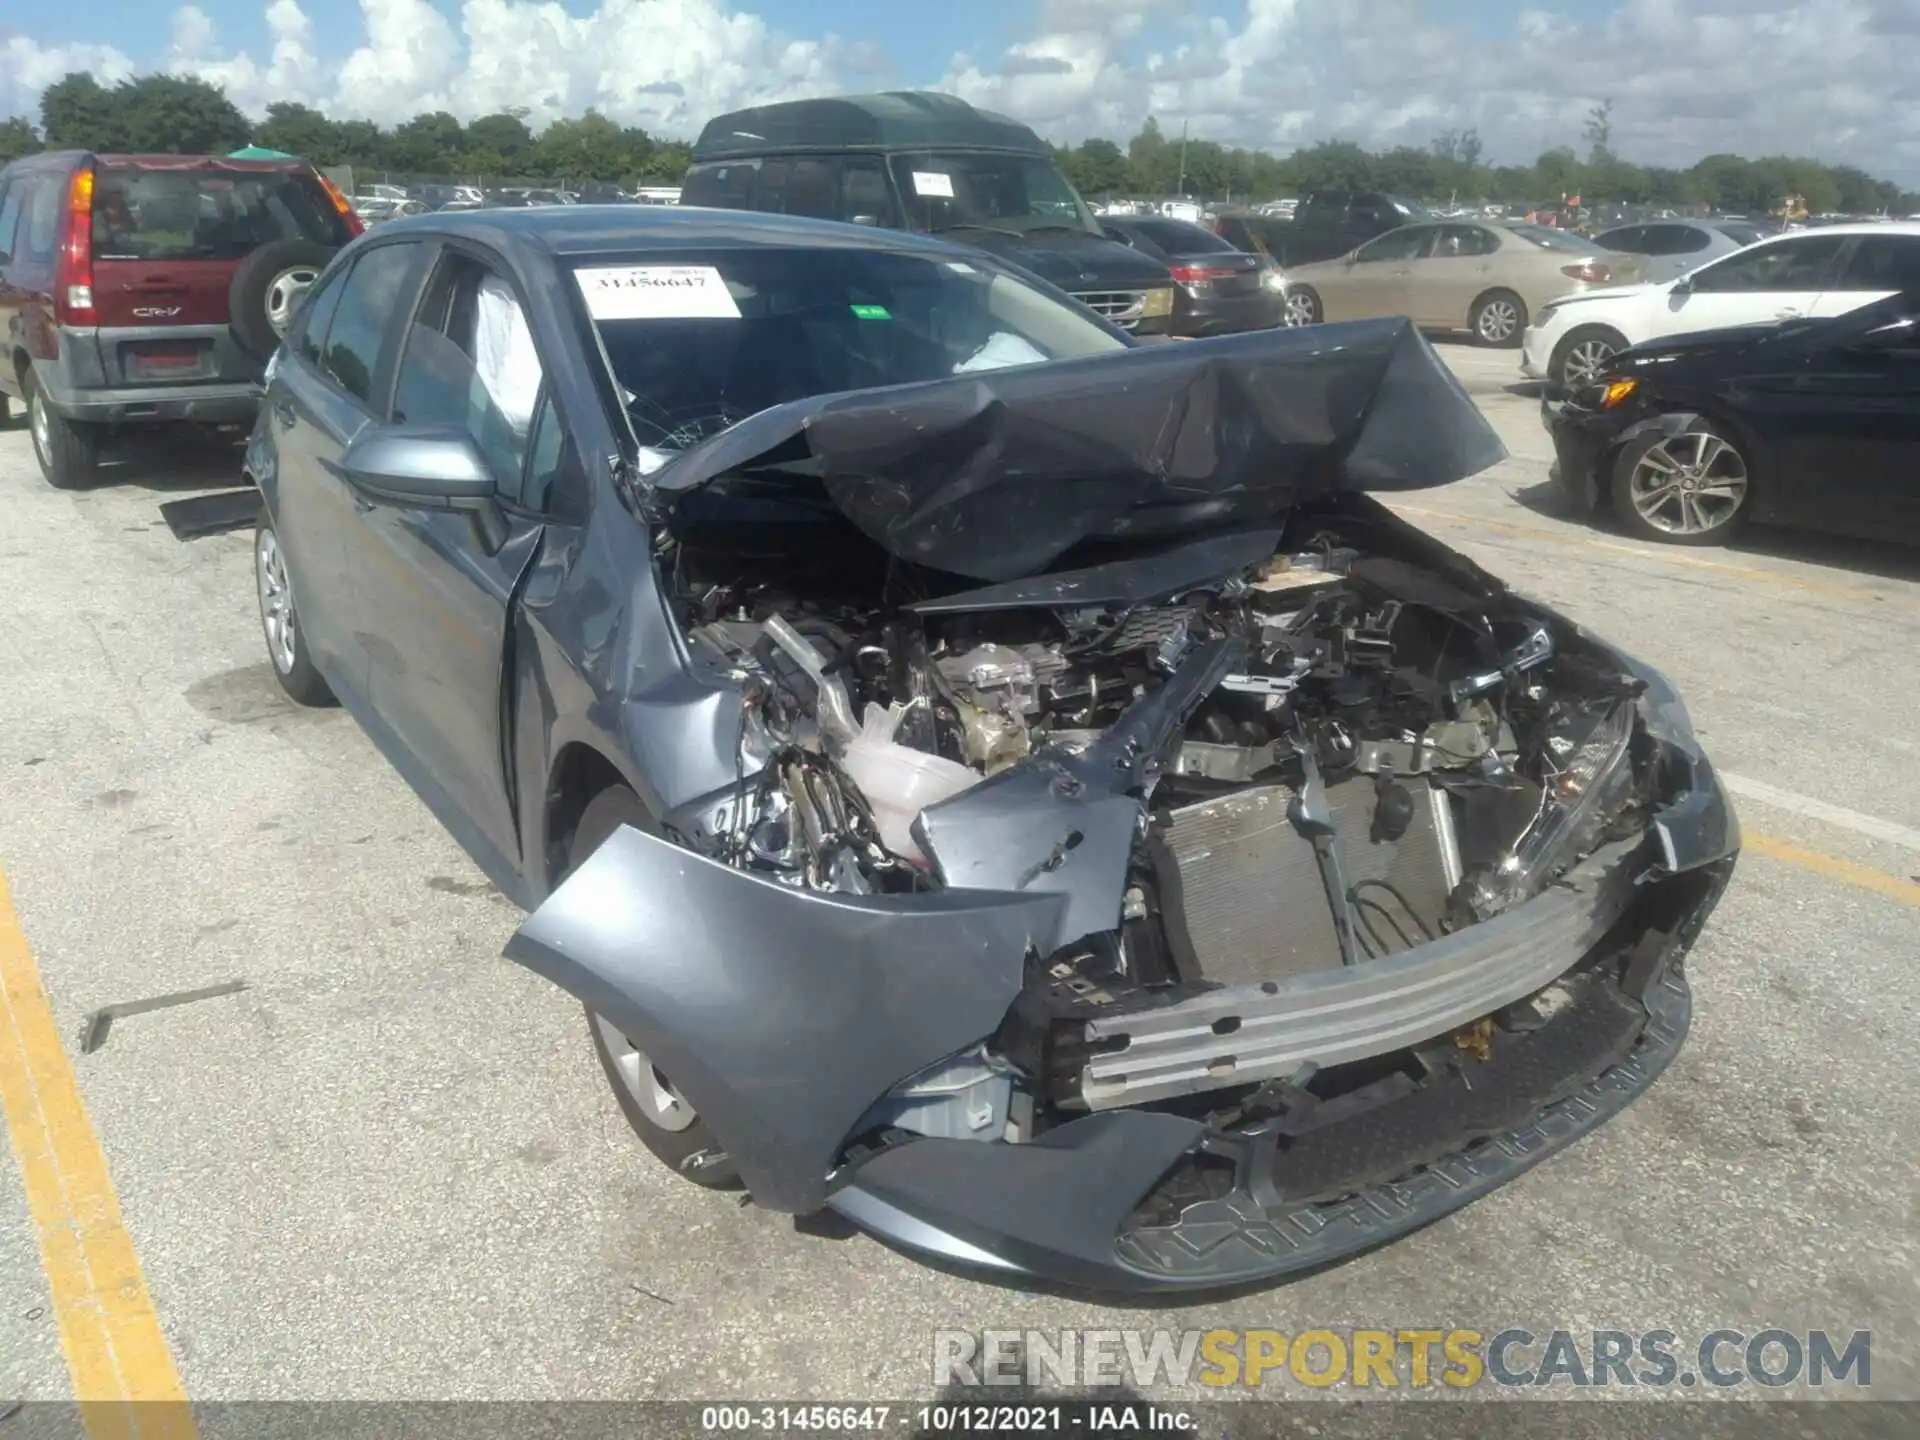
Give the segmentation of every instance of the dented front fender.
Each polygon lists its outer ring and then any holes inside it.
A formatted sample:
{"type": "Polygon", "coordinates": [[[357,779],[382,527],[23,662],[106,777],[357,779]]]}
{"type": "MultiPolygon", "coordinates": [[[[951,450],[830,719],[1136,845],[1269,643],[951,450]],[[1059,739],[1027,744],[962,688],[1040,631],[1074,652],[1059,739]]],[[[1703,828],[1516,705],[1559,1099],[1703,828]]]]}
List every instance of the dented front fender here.
{"type": "Polygon", "coordinates": [[[734,1160],[756,1203],[774,1210],[806,1214],[823,1204],[826,1178],[855,1123],[895,1083],[992,1033],[1020,991],[1026,956],[1059,929],[1063,896],[960,889],[900,896],[851,896],[802,891],[724,865],[623,826],[547,899],[509,940],[505,954],[575,995],[618,1027],[661,1068],[734,1160]]]}

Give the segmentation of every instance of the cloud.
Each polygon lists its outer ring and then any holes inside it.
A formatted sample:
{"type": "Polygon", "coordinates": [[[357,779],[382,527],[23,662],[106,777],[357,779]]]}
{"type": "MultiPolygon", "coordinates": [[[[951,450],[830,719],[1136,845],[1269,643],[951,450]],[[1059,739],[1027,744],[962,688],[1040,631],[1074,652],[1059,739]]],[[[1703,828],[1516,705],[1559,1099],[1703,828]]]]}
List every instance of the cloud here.
{"type": "Polygon", "coordinates": [[[1686,164],[1708,152],[1815,154],[1920,186],[1920,67],[1907,63],[1920,32],[1917,0],[1596,0],[1576,12],[1521,8],[1502,32],[1443,18],[1424,0],[1038,0],[1031,29],[1000,52],[986,47],[951,57],[944,74],[903,72],[878,42],[857,36],[782,34],[744,0],[464,0],[455,15],[426,0],[357,0],[357,10],[320,11],[311,0],[270,0],[265,54],[227,47],[208,13],[191,2],[176,9],[166,50],[134,57],[112,46],[42,44],[22,34],[0,34],[0,114],[35,113],[39,91],[71,69],[90,69],[106,82],[160,67],[198,74],[225,87],[243,110],[259,115],[275,98],[302,101],[336,115],[390,123],[436,108],[465,117],[525,105],[534,125],[595,106],[616,119],[670,134],[691,135],[709,116],[741,105],[886,85],[931,85],[1027,120],[1053,140],[1130,136],[1149,115],[1208,139],[1284,150],[1325,138],[1424,146],[1442,129],[1478,128],[1488,161],[1525,161],[1555,145],[1583,146],[1581,123],[1592,104],[1613,99],[1613,148],[1642,163],[1686,164]],[[344,60],[324,60],[314,42],[317,28],[349,30],[344,60]]]}

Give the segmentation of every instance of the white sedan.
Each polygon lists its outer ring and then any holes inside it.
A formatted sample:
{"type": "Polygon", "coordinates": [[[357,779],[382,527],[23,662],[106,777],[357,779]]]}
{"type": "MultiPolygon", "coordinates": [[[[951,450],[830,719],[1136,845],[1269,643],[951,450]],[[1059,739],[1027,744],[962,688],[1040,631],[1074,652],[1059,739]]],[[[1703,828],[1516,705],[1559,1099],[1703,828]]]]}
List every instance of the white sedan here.
{"type": "Polygon", "coordinates": [[[1920,223],[1886,222],[1823,227],[1765,239],[1668,282],[1578,291],[1539,307],[1523,335],[1522,374],[1566,386],[1585,383],[1608,356],[1631,345],[1683,333],[1796,318],[1838,315],[1896,292],[1920,290],[1920,223]]]}

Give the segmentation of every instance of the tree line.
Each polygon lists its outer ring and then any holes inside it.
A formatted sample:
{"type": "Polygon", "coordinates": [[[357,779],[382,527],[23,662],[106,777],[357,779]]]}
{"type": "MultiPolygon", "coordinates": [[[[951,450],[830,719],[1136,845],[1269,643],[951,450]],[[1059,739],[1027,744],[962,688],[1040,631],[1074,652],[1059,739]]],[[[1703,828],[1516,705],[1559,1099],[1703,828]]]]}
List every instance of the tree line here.
{"type": "MultiPolygon", "coordinates": [[[[1432,200],[1558,203],[1564,198],[1765,213],[1798,195],[1812,213],[1920,212],[1920,195],[1858,169],[1797,157],[1712,154],[1684,169],[1634,164],[1612,149],[1612,104],[1605,101],[1588,113],[1581,128],[1584,154],[1572,144],[1550,149],[1528,165],[1489,164],[1476,130],[1446,130],[1426,146],[1370,151],[1347,141],[1324,141],[1284,155],[1168,136],[1152,118],[1125,146],[1100,137],[1054,151],[1078,190],[1090,197],[1188,195],[1200,199],[1261,201],[1335,187],[1382,190],[1432,200]]],[[[193,76],[149,75],[105,86],[83,72],[69,74],[43,92],[37,126],[25,116],[0,121],[0,163],[42,147],[141,152],[222,153],[252,143],[302,156],[317,164],[421,176],[594,180],[625,185],[678,183],[689,161],[689,145],[617,123],[594,110],[532,130],[520,108],[463,121],[444,111],[426,112],[387,129],[361,120],[337,121],[306,105],[276,101],[259,123],[249,120],[218,87],[193,76]]]]}

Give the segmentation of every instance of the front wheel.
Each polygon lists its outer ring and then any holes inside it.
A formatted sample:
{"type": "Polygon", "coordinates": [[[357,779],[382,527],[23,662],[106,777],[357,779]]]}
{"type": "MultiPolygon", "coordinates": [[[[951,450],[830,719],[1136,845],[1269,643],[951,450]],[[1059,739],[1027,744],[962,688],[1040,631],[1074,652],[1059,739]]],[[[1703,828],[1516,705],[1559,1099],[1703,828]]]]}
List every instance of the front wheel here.
{"type": "Polygon", "coordinates": [[[1490,347],[1509,348],[1520,343],[1527,321],[1526,304],[1511,291],[1491,291],[1476,301],[1469,318],[1470,328],[1477,342],[1490,347]]]}
{"type": "MultiPolygon", "coordinates": [[[[707,1188],[734,1189],[739,1183],[737,1166],[719,1144],[711,1130],[673,1086],[671,1079],[614,1023],[587,1006],[588,1029],[592,1045],[628,1125],[657,1159],[681,1176],[707,1188]]],[[[577,870],[623,823],[648,832],[656,828],[635,794],[624,786],[612,786],[593,798],[582,814],[567,847],[567,872],[577,870]]]]}
{"type": "Polygon", "coordinates": [[[1594,382],[1604,362],[1629,345],[1619,332],[1603,326],[1587,326],[1570,332],[1556,347],[1548,366],[1549,380],[1565,388],[1575,389],[1594,382]]]}
{"type": "Polygon", "coordinates": [[[1316,292],[1307,286],[1294,286],[1288,290],[1286,301],[1285,322],[1288,327],[1308,326],[1320,323],[1323,315],[1322,303],[1316,292]]]}
{"type": "Polygon", "coordinates": [[[1643,437],[1624,448],[1615,464],[1612,487],[1615,509],[1623,525],[1637,537],[1667,543],[1690,545],[1718,545],[1732,536],[1748,518],[1751,495],[1750,466],[1741,450],[1706,421],[1695,421],[1679,434],[1643,437]]]}

